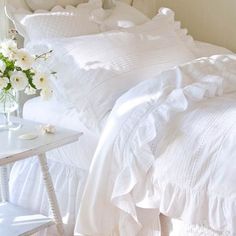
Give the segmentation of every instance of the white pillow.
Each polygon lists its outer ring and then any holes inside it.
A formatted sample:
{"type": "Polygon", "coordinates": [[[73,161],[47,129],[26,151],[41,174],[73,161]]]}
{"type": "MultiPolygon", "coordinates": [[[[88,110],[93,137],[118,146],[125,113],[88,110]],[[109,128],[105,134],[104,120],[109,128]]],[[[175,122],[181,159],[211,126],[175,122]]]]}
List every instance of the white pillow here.
{"type": "Polygon", "coordinates": [[[171,9],[162,7],[164,8],[160,8],[158,14],[152,18],[152,21],[156,21],[157,25],[156,26],[160,28],[166,27],[170,27],[174,29],[181,39],[189,49],[190,50],[193,52],[197,51],[196,50],[196,46],[193,38],[191,37],[193,36],[188,35],[188,30],[186,29],[181,28],[181,24],[179,21],[175,21],[175,13],[171,9]]]}
{"type": "Polygon", "coordinates": [[[13,21],[19,33],[24,37],[26,41],[32,41],[42,39],[62,37],[70,37],[82,35],[87,34],[99,33],[100,31],[99,25],[94,22],[90,20],[91,12],[102,7],[102,2],[100,0],[96,1],[92,1],[88,3],[79,4],[77,7],[71,6],[66,6],[64,9],[62,6],[58,6],[54,7],[51,11],[42,10],[38,10],[33,13],[26,10],[21,9],[17,10],[12,10],[11,18],[13,21]]]}
{"type": "Polygon", "coordinates": [[[71,5],[75,6],[81,3],[85,2],[87,1],[81,0],[25,0],[26,3],[32,11],[35,11],[39,9],[50,10],[55,6],[57,5],[64,6],[71,5]]]}
{"type": "Polygon", "coordinates": [[[150,20],[148,17],[141,12],[135,8],[127,4],[122,2],[117,1],[116,0],[115,5],[112,9],[108,10],[101,10],[103,9],[95,10],[92,14],[92,18],[96,23],[100,24],[101,31],[115,30],[116,29],[133,27],[133,26],[142,24],[150,20]]]}
{"type": "Polygon", "coordinates": [[[141,26],[122,31],[112,31],[101,34],[62,39],[52,40],[45,42],[47,49],[54,49],[54,59],[50,66],[52,70],[57,72],[57,78],[54,82],[56,87],[56,96],[62,102],[67,102],[76,108],[81,116],[82,121],[90,128],[99,127],[100,123],[103,119],[111,110],[116,100],[126,91],[141,81],[152,78],[157,75],[162,71],[177,65],[194,59],[193,55],[188,49],[177,33],[170,27],[164,27],[159,30],[157,21],[152,21],[141,26]]]}

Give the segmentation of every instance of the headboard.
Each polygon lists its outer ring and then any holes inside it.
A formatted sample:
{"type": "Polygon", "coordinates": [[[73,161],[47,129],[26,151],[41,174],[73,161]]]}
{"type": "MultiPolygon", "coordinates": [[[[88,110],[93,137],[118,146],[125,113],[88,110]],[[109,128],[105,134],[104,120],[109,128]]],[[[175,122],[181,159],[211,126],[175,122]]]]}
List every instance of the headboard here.
{"type": "MultiPolygon", "coordinates": [[[[155,15],[160,7],[168,7],[175,11],[176,15],[176,19],[182,21],[182,26],[188,29],[189,33],[197,40],[205,41],[228,48],[236,52],[236,29],[235,25],[236,21],[236,0],[168,0],[121,0],[137,8],[146,14],[151,17],[155,15]]],[[[23,5],[26,7],[23,0],[8,0],[8,2],[14,2],[14,5],[22,6],[23,5]]],[[[113,0],[104,0],[104,6],[108,7],[112,5],[113,0]]],[[[64,0],[59,0],[62,2],[64,0]]]]}

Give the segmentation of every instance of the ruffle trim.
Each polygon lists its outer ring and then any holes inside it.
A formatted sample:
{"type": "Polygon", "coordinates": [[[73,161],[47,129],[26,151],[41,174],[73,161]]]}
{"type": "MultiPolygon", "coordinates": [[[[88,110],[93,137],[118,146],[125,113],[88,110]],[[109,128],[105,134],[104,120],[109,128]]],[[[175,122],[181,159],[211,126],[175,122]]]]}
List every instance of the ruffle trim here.
{"type": "MultiPolygon", "coordinates": [[[[142,226],[139,221],[136,210],[136,206],[144,208],[156,208],[167,215],[180,218],[195,224],[205,222],[207,226],[218,231],[228,231],[234,234],[236,233],[236,215],[235,211],[236,207],[236,199],[225,199],[200,193],[195,194],[189,189],[178,189],[176,186],[169,184],[154,186],[153,184],[149,187],[154,193],[146,193],[145,200],[145,205],[134,200],[132,193],[135,192],[135,187],[142,185],[142,181],[146,179],[148,172],[154,163],[155,157],[152,153],[149,145],[154,139],[158,139],[165,130],[165,125],[177,114],[185,111],[193,104],[212,97],[221,96],[225,93],[236,92],[236,56],[214,56],[209,59],[203,58],[163,73],[156,79],[163,83],[165,88],[173,88],[168,95],[151,102],[143,104],[131,114],[123,127],[115,144],[116,162],[122,167],[116,179],[111,198],[113,204],[117,207],[122,210],[121,217],[128,218],[127,213],[133,220],[134,224],[129,225],[132,229],[134,236],[141,230],[142,226]],[[210,73],[204,76],[204,72],[203,67],[204,63],[208,63],[207,72],[210,73]],[[183,204],[184,208],[176,210],[176,206],[183,204]],[[155,119],[152,112],[155,111],[155,119]],[[187,74],[191,76],[186,79],[187,74]],[[134,127],[134,120],[136,124],[134,127]]],[[[164,90],[162,86],[159,90],[164,90]]]]}
{"type": "Polygon", "coordinates": [[[236,220],[236,199],[232,197],[225,198],[217,196],[212,195],[204,191],[200,192],[201,191],[197,192],[190,189],[184,189],[179,187],[174,184],[166,183],[155,183],[155,198],[160,199],[158,203],[158,207],[161,213],[174,218],[178,218],[183,219],[185,223],[204,226],[215,230],[221,232],[228,233],[230,236],[229,232],[235,233],[236,231],[235,218],[236,220]],[[177,206],[184,206],[180,208],[177,206]]]}
{"type": "Polygon", "coordinates": [[[13,16],[16,14],[23,14],[21,15],[40,13],[62,12],[67,11],[74,11],[78,8],[82,8],[86,6],[90,5],[95,9],[99,7],[102,8],[102,1],[100,0],[90,0],[90,2],[85,3],[79,3],[72,5],[69,4],[65,5],[54,5],[51,9],[47,10],[48,9],[42,9],[32,10],[27,4],[23,3],[20,5],[16,3],[16,4],[11,3],[6,5],[6,12],[7,12],[9,16],[13,16]]]}
{"type": "MultiPolygon", "coordinates": [[[[48,157],[48,162],[49,170],[53,180],[53,183],[56,193],[64,224],[65,235],[74,235],[74,229],[76,222],[77,215],[79,210],[82,195],[88,174],[88,171],[73,166],[69,166],[59,162],[52,160],[48,157]]],[[[33,158],[14,163],[11,173],[9,185],[10,187],[10,199],[12,203],[32,210],[36,212],[40,212],[43,214],[51,216],[52,214],[48,202],[48,198],[44,188],[45,188],[41,174],[38,158],[33,157],[33,158]]],[[[56,228],[50,226],[49,228],[41,232],[38,236],[52,235],[56,235],[56,228]]]]}
{"type": "Polygon", "coordinates": [[[163,7],[159,9],[158,13],[153,19],[153,20],[157,20],[160,18],[164,17],[169,20],[169,24],[173,26],[176,32],[180,38],[188,48],[189,50],[195,54],[194,52],[196,51],[196,46],[193,37],[188,34],[188,30],[185,28],[181,28],[181,22],[175,20],[175,12],[172,10],[168,8],[163,7]]]}
{"type": "Polygon", "coordinates": [[[227,236],[231,235],[227,232],[220,233],[218,232],[213,231],[202,226],[196,225],[189,225],[185,227],[183,234],[183,236],[189,236],[187,235],[196,236],[200,235],[203,236],[227,236]]]}

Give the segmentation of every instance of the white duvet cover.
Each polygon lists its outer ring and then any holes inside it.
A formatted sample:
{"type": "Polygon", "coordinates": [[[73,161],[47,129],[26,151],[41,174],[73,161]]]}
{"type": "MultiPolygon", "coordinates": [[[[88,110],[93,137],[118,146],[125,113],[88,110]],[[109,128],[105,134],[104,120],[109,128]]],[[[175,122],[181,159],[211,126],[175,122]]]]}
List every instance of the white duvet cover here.
{"type": "Polygon", "coordinates": [[[217,231],[227,231],[231,235],[236,235],[236,159],[236,56],[214,56],[210,58],[203,58],[163,73],[154,79],[144,82],[132,89],[118,100],[109,118],[98,145],[91,167],[81,206],[76,228],[76,235],[106,236],[111,235],[160,235],[159,213],[181,219],[188,223],[204,225],[217,231]]]}
{"type": "MultiPolygon", "coordinates": [[[[48,153],[50,170],[51,174],[53,178],[65,226],[66,235],[73,235],[79,209],[81,196],[82,195],[89,168],[99,137],[93,132],[88,130],[81,121],[78,113],[75,108],[69,108],[59,101],[51,100],[47,102],[43,101],[39,98],[34,98],[26,103],[24,107],[24,118],[44,123],[48,123],[82,131],[84,133],[79,142],[48,153]]],[[[12,202],[40,212],[46,214],[50,214],[47,199],[42,182],[41,173],[36,159],[32,159],[16,163],[13,167],[10,178],[10,193],[12,202]]],[[[196,56],[206,56],[219,53],[229,53],[226,49],[200,42],[196,42],[196,56]]],[[[53,236],[56,231],[52,228],[47,233],[43,232],[40,234],[53,236]]],[[[78,232],[78,228],[76,228],[74,232],[78,232]]]]}

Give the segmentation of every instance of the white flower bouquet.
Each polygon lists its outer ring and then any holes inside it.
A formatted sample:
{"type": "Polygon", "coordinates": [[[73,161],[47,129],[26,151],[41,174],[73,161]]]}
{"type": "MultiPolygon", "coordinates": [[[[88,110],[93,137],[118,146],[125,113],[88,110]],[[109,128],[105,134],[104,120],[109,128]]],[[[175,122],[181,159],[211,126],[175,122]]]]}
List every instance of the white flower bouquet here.
{"type": "Polygon", "coordinates": [[[24,91],[28,95],[32,95],[39,91],[42,98],[45,99],[49,99],[52,95],[52,89],[50,85],[50,76],[56,73],[54,72],[50,73],[43,68],[39,69],[40,62],[39,64],[36,60],[47,60],[49,55],[52,51],[47,52],[40,55],[32,55],[24,49],[18,49],[16,44],[14,40],[10,39],[4,41],[0,43],[0,113],[4,114],[6,118],[6,121],[4,125],[0,125],[0,129],[5,128],[9,129],[15,126],[10,121],[10,113],[16,110],[18,106],[16,95],[18,91],[24,91]]]}
{"type": "Polygon", "coordinates": [[[11,40],[6,40],[0,43],[0,92],[7,92],[11,90],[20,91],[24,90],[25,93],[29,95],[35,94],[37,90],[40,90],[40,95],[45,99],[49,99],[52,95],[52,91],[49,80],[49,76],[56,73],[47,73],[37,70],[36,65],[37,65],[36,61],[40,59],[47,59],[48,55],[51,51],[38,56],[34,55],[30,55],[25,49],[18,49],[15,41],[10,39],[11,40]]]}

